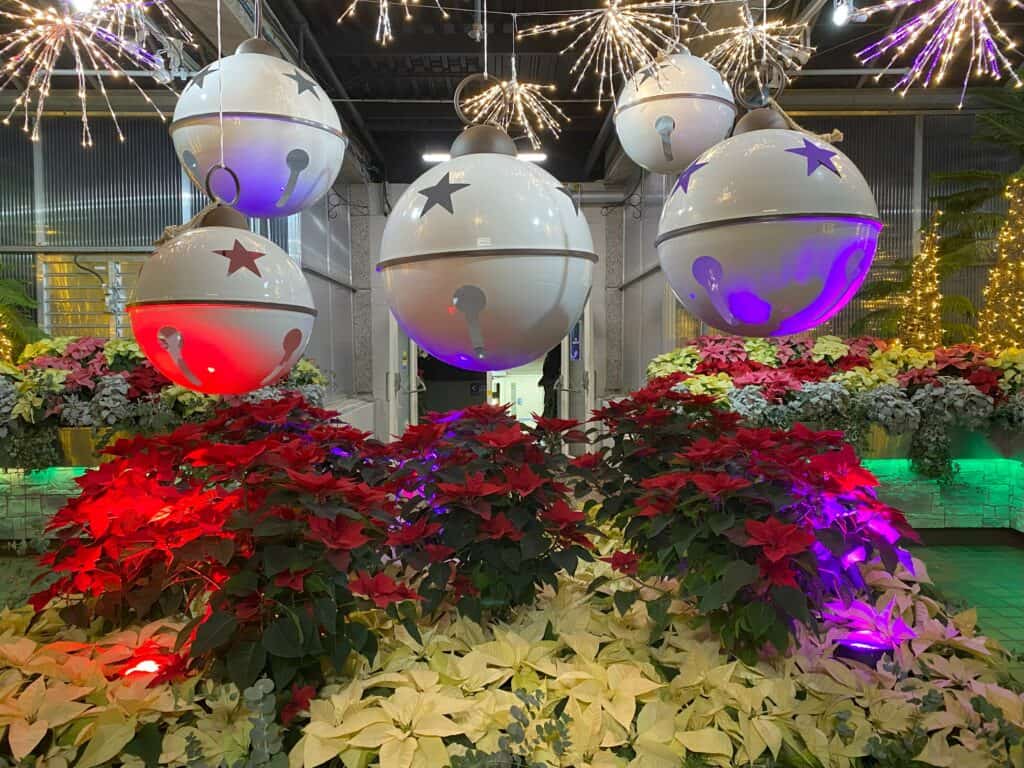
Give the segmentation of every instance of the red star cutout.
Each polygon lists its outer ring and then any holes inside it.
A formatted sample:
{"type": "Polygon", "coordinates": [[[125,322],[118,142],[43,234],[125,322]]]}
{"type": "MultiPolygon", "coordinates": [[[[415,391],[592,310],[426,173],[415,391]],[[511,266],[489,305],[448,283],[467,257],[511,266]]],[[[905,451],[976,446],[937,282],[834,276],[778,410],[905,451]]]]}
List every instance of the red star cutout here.
{"type": "Polygon", "coordinates": [[[236,239],[231,250],[218,250],[213,252],[230,260],[227,275],[229,276],[243,268],[247,269],[257,276],[262,277],[255,262],[259,258],[265,255],[259,252],[249,251],[236,239]]]}

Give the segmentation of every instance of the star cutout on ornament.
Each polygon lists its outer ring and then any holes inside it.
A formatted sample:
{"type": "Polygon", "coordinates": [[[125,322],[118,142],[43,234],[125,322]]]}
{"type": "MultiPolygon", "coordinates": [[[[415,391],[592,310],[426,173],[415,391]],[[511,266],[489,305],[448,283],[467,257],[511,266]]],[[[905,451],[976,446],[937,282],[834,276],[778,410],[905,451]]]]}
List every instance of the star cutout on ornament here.
{"type": "Polygon", "coordinates": [[[637,89],[650,79],[656,79],[660,81],[661,76],[660,72],[670,66],[673,66],[672,62],[666,59],[660,59],[648,65],[639,71],[639,79],[637,83],[637,89]]]}
{"type": "Polygon", "coordinates": [[[297,89],[297,95],[301,95],[306,92],[310,92],[319,100],[319,94],[316,89],[316,83],[307,77],[300,70],[296,69],[292,74],[283,75],[287,79],[292,79],[296,83],[297,89]]]}
{"type": "Polygon", "coordinates": [[[450,179],[450,171],[435,185],[416,192],[424,196],[427,200],[420,214],[420,219],[436,206],[440,206],[454,215],[453,195],[457,192],[470,186],[468,183],[452,183],[450,179]]]}
{"type": "Polygon", "coordinates": [[[559,186],[555,188],[569,198],[573,205],[575,213],[578,215],[580,211],[580,205],[578,197],[566,186],[559,186]]]}
{"type": "Polygon", "coordinates": [[[838,153],[817,145],[805,138],[803,140],[804,146],[800,148],[785,149],[786,152],[802,156],[807,160],[807,176],[811,176],[819,167],[824,167],[838,176],[841,176],[840,172],[835,166],[832,160],[838,153]]]}
{"type": "Polygon", "coordinates": [[[248,270],[258,277],[262,277],[255,262],[259,258],[266,254],[254,251],[249,251],[236,239],[231,249],[219,250],[213,252],[230,260],[227,275],[229,276],[243,268],[248,270]]]}
{"type": "Polygon", "coordinates": [[[216,62],[203,68],[193,76],[192,83],[196,85],[201,91],[205,85],[205,80],[209,75],[218,71],[216,68],[216,62]]]}
{"type": "Polygon", "coordinates": [[[688,188],[692,175],[708,164],[706,163],[694,162],[679,175],[676,187],[682,189],[684,194],[688,193],[688,188]]]}

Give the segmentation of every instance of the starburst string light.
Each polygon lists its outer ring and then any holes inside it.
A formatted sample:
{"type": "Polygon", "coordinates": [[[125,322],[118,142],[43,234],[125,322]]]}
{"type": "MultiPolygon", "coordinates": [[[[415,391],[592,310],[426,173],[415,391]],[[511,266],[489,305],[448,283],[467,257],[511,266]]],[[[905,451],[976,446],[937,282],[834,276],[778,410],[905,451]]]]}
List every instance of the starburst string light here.
{"type": "MultiPolygon", "coordinates": [[[[857,57],[864,65],[888,57],[883,73],[875,77],[877,81],[918,43],[922,43],[905,73],[900,76],[892,89],[905,93],[910,87],[919,84],[925,87],[942,82],[950,65],[965,48],[970,48],[970,62],[963,77],[959,107],[963,106],[968,82],[972,76],[987,76],[997,80],[1009,76],[1018,88],[1022,82],[1003,49],[1014,50],[1016,44],[995,18],[988,0],[940,0],[935,4],[901,25],[877,42],[858,52],[857,57]]],[[[922,0],[891,0],[883,4],[861,9],[857,12],[870,16],[899,8],[919,5],[922,0]]],[[[1024,8],[1018,0],[1008,0],[1011,8],[1024,8]]]]}
{"type": "Polygon", "coordinates": [[[749,6],[741,7],[741,22],[736,26],[718,29],[689,38],[690,42],[721,39],[702,57],[718,70],[726,81],[735,85],[740,83],[749,75],[753,75],[758,87],[764,87],[762,63],[768,60],[778,63],[787,82],[791,73],[800,69],[814,48],[804,43],[807,33],[807,24],[786,24],[779,20],[755,22],[749,6]]]}
{"type": "Polygon", "coordinates": [[[6,126],[19,109],[23,114],[23,128],[35,142],[39,140],[40,123],[51,88],[54,73],[63,57],[68,59],[75,74],[82,126],[82,145],[88,147],[93,145],[88,118],[88,86],[93,83],[113,121],[119,140],[124,139],[104,78],[125,79],[161,118],[165,116],[138,82],[124,67],[132,65],[156,72],[163,69],[164,60],[144,47],[150,29],[145,14],[147,9],[156,5],[175,31],[191,43],[191,35],[164,0],[122,0],[89,6],[78,12],[72,6],[39,8],[19,0],[10,0],[11,10],[0,9],[0,17],[16,25],[16,29],[0,36],[0,91],[12,86],[21,89],[2,121],[6,126]]]}
{"type": "Polygon", "coordinates": [[[565,114],[544,92],[554,92],[556,86],[519,82],[517,74],[515,61],[513,58],[511,78],[494,84],[478,94],[466,100],[461,106],[472,123],[491,123],[510,133],[510,127],[519,127],[535,149],[541,148],[540,133],[549,132],[557,139],[560,135],[562,123],[571,121],[565,114]]]}
{"type": "MultiPolygon", "coordinates": [[[[570,69],[570,74],[577,77],[573,87],[575,92],[589,71],[593,71],[599,79],[597,104],[600,111],[604,98],[614,98],[614,80],[627,81],[639,71],[653,64],[659,54],[674,48],[679,43],[679,33],[689,28],[687,22],[702,24],[692,17],[681,22],[674,3],[640,3],[624,4],[619,0],[608,0],[606,7],[582,12],[559,21],[537,25],[518,33],[519,37],[575,32],[577,36],[561,51],[562,55],[579,49],[579,56],[570,69]]],[[[684,3],[688,5],[707,4],[699,1],[684,3]]]]}
{"type": "MultiPolygon", "coordinates": [[[[378,3],[378,19],[375,36],[377,44],[388,45],[394,38],[390,14],[392,2],[388,0],[375,0],[378,3]]],[[[338,24],[346,19],[355,15],[358,5],[362,2],[370,2],[374,0],[353,0],[337,20],[338,24]]],[[[413,19],[410,4],[419,4],[421,0],[400,0],[407,21],[413,19]]],[[[449,18],[449,14],[441,5],[439,0],[433,1],[445,20],[449,18]]]]}

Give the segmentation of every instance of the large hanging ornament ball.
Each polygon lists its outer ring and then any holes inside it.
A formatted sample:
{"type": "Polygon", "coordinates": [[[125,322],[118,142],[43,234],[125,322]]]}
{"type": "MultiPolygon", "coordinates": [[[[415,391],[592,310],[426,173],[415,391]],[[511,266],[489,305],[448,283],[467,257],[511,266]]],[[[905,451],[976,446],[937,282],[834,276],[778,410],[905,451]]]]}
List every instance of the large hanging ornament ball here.
{"type": "Polygon", "coordinates": [[[538,359],[560,343],[581,314],[591,288],[595,255],[590,231],[575,194],[543,169],[517,158],[514,143],[499,129],[489,126],[470,126],[452,146],[452,159],[427,171],[402,194],[386,222],[377,269],[382,275],[390,307],[400,325],[425,351],[454,366],[479,371],[508,369],[538,359]]]}
{"type": "Polygon", "coordinates": [[[128,309],[134,337],[154,367],[178,385],[207,394],[240,394],[273,384],[286,376],[300,358],[310,339],[316,314],[309,286],[297,263],[271,241],[238,226],[206,225],[189,231],[160,246],[142,268],[128,309]]]}
{"type": "Polygon", "coordinates": [[[616,131],[622,148],[633,161],[649,171],[665,174],[678,174],[706,150],[727,137],[734,121],[736,110],[731,90],[715,68],[702,59],[684,51],[660,59],[631,78],[624,88],[617,103],[615,118],[616,131]]]}
{"type": "Polygon", "coordinates": [[[796,334],[824,323],[848,303],[865,279],[875,254],[882,225],[871,190],[856,166],[836,148],[815,137],[793,130],[765,129],[734,136],[705,152],[682,173],[662,211],[656,243],[661,266],[676,295],[688,310],[710,326],[746,337],[796,334]]]}
{"type": "Polygon", "coordinates": [[[177,155],[190,178],[200,189],[207,188],[220,200],[228,201],[240,211],[252,217],[285,217],[306,208],[324,196],[339,173],[347,144],[336,110],[328,95],[306,72],[280,58],[268,44],[259,40],[244,41],[235,54],[222,58],[197,73],[179,97],[170,130],[177,155]],[[221,112],[223,112],[223,162],[238,178],[237,188],[230,174],[216,171],[221,162],[221,112]]]}

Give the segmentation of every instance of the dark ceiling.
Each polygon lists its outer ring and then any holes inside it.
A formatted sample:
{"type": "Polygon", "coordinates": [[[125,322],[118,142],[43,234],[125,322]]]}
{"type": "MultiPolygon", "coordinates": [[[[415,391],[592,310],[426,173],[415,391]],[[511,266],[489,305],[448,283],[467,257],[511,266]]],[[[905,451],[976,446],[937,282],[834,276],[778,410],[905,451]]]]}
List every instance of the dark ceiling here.
{"type": "MultiPolygon", "coordinates": [[[[430,0],[421,0],[411,7],[413,19],[406,22],[401,0],[391,0],[394,41],[383,47],[374,41],[377,18],[377,0],[360,0],[355,16],[335,23],[351,0],[268,0],[294,40],[304,38],[297,26],[305,23],[324,54],[325,61],[305,50],[305,59],[332,96],[339,99],[338,108],[367,152],[374,174],[395,182],[410,181],[424,171],[423,152],[447,150],[461,126],[450,101],[458,84],[467,75],[483,71],[483,46],[469,36],[476,18],[475,0],[442,0],[442,5],[453,9],[446,20],[430,0]],[[328,63],[333,73],[322,72],[328,63]]],[[[558,141],[545,136],[546,168],[563,180],[590,180],[602,177],[601,150],[610,133],[607,129],[608,104],[601,113],[595,108],[596,80],[588,75],[578,93],[573,93],[572,56],[559,54],[572,38],[569,34],[525,38],[518,45],[519,78],[526,82],[556,83],[556,100],[571,120],[558,141]]],[[[858,74],[820,75],[821,70],[853,70],[858,66],[853,53],[888,30],[893,16],[883,14],[870,22],[837,27],[831,21],[832,0],[823,4],[808,0],[775,0],[769,17],[793,20],[809,12],[813,18],[811,41],[817,48],[804,70],[812,74],[795,79],[791,89],[879,88],[873,77],[858,74]]],[[[491,73],[507,77],[513,38],[512,17],[504,14],[598,7],[600,0],[488,0],[489,61],[491,73]]],[[[738,3],[720,2],[701,12],[712,27],[729,25],[738,15],[738,3]]],[[[520,28],[538,23],[538,16],[520,18],[520,28]]]]}

